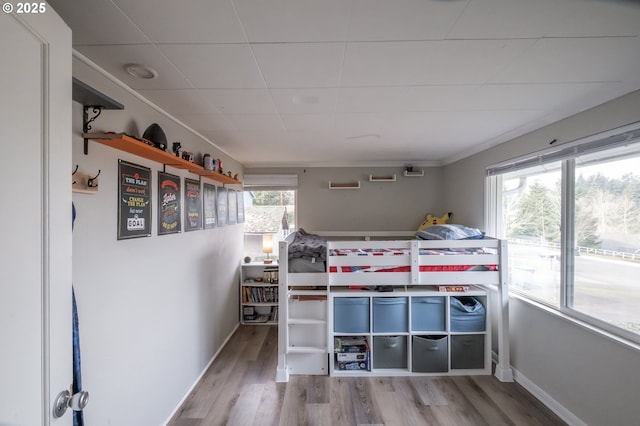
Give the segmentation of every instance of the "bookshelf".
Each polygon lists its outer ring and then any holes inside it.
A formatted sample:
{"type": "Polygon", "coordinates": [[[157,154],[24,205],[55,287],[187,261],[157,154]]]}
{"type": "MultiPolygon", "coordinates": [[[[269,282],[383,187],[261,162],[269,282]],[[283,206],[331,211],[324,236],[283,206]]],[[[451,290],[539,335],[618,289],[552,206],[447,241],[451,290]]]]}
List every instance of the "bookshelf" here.
{"type": "Polygon", "coordinates": [[[278,302],[279,298],[278,291],[279,280],[277,264],[266,264],[258,262],[241,263],[240,292],[240,324],[268,325],[278,325],[278,302]]]}

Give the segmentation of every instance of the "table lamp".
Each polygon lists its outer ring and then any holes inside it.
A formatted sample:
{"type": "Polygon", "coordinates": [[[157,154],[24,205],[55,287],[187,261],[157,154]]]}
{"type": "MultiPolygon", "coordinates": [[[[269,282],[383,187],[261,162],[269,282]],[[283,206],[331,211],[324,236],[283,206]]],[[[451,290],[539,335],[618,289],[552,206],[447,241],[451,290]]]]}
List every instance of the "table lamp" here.
{"type": "Polygon", "coordinates": [[[272,262],[272,258],[271,260],[269,256],[273,251],[273,235],[271,234],[263,234],[263,252],[267,254],[267,258],[265,259],[264,260],[264,264],[271,264],[272,262]]]}

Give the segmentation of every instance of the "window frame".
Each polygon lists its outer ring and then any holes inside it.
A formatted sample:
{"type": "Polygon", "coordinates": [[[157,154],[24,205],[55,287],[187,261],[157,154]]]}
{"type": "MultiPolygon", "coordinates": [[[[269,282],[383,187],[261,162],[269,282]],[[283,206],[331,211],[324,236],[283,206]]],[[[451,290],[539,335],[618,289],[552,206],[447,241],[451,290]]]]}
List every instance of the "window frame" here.
{"type": "Polygon", "coordinates": [[[636,333],[580,311],[572,307],[574,282],[575,228],[575,187],[576,157],[585,153],[584,148],[592,148],[594,152],[611,150],[621,146],[625,136],[628,144],[640,146],[640,122],[584,138],[555,147],[486,167],[485,190],[485,228],[488,234],[507,239],[503,232],[504,226],[502,222],[503,198],[502,188],[504,174],[516,170],[524,170],[548,163],[560,161],[562,165],[561,172],[561,248],[560,296],[559,307],[509,286],[509,293],[530,304],[542,307],[549,312],[554,312],[593,331],[630,345],[640,350],[640,333],[636,333]],[[603,141],[602,146],[598,148],[598,141],[603,141]],[[608,145],[606,141],[615,141],[608,145]]]}

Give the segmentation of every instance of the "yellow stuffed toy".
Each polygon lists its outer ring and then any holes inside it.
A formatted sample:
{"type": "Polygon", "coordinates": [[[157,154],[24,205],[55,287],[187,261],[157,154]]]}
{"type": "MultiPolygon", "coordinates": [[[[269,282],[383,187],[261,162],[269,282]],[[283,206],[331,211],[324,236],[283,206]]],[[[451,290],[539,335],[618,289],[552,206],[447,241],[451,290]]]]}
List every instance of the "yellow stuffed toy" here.
{"type": "Polygon", "coordinates": [[[427,214],[426,218],[421,224],[417,230],[420,231],[425,229],[433,225],[446,224],[448,220],[452,217],[453,212],[449,212],[440,217],[431,216],[431,214],[427,214]]]}

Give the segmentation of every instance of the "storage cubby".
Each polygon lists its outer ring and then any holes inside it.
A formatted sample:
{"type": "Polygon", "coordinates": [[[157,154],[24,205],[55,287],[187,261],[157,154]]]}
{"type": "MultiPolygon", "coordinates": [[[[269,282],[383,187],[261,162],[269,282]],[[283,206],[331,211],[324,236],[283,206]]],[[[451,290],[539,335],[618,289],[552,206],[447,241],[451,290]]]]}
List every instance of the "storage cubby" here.
{"type": "Polygon", "coordinates": [[[448,355],[448,335],[430,335],[422,336],[414,335],[412,338],[412,371],[424,373],[447,373],[449,368],[448,355]]]}
{"type": "Polygon", "coordinates": [[[490,336],[486,315],[487,293],[482,287],[469,286],[469,291],[445,293],[420,286],[412,289],[397,289],[391,292],[380,292],[365,290],[332,289],[329,300],[333,321],[330,325],[332,339],[344,339],[348,337],[366,340],[371,353],[358,355],[340,355],[335,343],[331,373],[336,375],[369,374],[373,375],[442,374],[490,374],[490,357],[488,351],[490,336]],[[349,360],[355,363],[359,360],[369,369],[356,368],[356,364],[348,364],[349,360]]]}
{"type": "Polygon", "coordinates": [[[277,266],[254,262],[241,264],[240,307],[240,319],[242,324],[272,325],[278,323],[279,285],[279,275],[277,266]]]}
{"type": "Polygon", "coordinates": [[[398,368],[403,369],[407,368],[407,335],[391,336],[383,336],[373,335],[373,369],[389,369],[398,368]]]}

